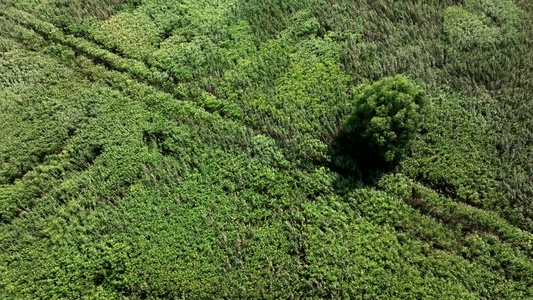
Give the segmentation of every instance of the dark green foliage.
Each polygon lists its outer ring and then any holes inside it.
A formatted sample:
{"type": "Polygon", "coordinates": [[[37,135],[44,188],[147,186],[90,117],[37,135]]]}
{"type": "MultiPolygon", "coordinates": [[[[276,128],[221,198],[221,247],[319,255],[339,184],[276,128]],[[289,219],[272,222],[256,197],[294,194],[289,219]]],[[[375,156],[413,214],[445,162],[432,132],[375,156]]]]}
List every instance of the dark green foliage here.
{"type": "Polygon", "coordinates": [[[406,157],[410,148],[411,141],[417,134],[422,118],[421,113],[424,102],[424,92],[404,76],[388,77],[378,82],[360,87],[355,92],[353,112],[345,123],[345,130],[351,143],[354,157],[358,160],[372,159],[375,155],[389,164],[394,164],[406,157]]]}
{"type": "Polygon", "coordinates": [[[131,299],[217,298],[510,299],[533,299],[531,142],[532,40],[530,0],[371,1],[335,0],[280,1],[232,0],[213,1],[135,0],[47,1],[19,0],[0,2],[0,242],[0,298],[131,299]],[[348,127],[352,141],[345,143],[343,133],[348,127]],[[340,150],[349,145],[349,155],[340,150]]]}

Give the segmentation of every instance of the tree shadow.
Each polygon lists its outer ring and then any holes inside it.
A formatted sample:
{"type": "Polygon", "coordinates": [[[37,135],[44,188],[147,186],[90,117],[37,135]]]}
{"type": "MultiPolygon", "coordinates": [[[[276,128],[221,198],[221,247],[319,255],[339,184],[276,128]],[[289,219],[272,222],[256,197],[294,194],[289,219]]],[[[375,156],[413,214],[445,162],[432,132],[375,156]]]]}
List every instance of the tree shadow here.
{"type": "Polygon", "coordinates": [[[330,158],[324,165],[339,175],[339,181],[346,189],[347,185],[351,185],[352,187],[373,186],[385,175],[393,171],[397,164],[396,162],[392,163],[386,162],[384,158],[364,144],[354,142],[354,141],[347,132],[343,131],[330,143],[328,150],[328,155],[330,158]]]}

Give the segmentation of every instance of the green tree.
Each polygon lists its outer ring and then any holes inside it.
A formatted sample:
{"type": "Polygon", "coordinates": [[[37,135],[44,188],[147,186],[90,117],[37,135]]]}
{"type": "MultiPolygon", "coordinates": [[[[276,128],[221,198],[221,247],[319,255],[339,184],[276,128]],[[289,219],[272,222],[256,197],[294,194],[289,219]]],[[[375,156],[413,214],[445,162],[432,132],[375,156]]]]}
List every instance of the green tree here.
{"type": "Polygon", "coordinates": [[[364,85],[357,89],[353,112],[346,122],[346,130],[353,147],[353,153],[357,159],[366,159],[378,157],[390,165],[396,163],[407,155],[411,140],[418,130],[421,117],[420,111],[424,101],[424,92],[407,78],[401,74],[394,77],[388,77],[370,85],[364,85]]]}

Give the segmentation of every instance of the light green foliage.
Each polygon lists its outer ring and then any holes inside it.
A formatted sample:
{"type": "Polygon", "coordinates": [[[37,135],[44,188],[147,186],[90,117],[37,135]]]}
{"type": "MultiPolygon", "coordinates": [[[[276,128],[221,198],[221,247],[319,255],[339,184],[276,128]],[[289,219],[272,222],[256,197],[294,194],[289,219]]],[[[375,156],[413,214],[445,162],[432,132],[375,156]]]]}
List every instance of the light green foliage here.
{"type": "Polygon", "coordinates": [[[263,163],[267,165],[282,166],[288,166],[289,162],[285,159],[283,154],[280,150],[276,145],[274,140],[264,135],[257,135],[252,138],[252,157],[257,159],[263,163]]]}
{"type": "Polygon", "coordinates": [[[124,299],[229,298],[497,299],[532,299],[533,274],[531,222],[531,75],[532,68],[530,5],[525,1],[498,0],[454,1],[351,1],[132,0],[50,1],[20,0],[0,2],[0,250],[0,298],[124,299]],[[345,146],[342,133],[346,122],[359,126],[355,149],[370,149],[378,158],[355,161],[337,149],[345,146]],[[395,170],[381,171],[377,166],[386,159],[400,162],[395,170]],[[367,110],[365,125],[349,118],[367,110]]]}
{"type": "Polygon", "coordinates": [[[118,14],[105,21],[99,26],[92,28],[92,36],[97,41],[112,49],[116,49],[122,53],[135,58],[143,60],[147,58],[151,53],[155,51],[157,45],[160,39],[159,29],[149,16],[141,12],[127,13],[118,14]]]}
{"type": "Polygon", "coordinates": [[[63,28],[76,29],[83,28],[83,24],[87,19],[104,20],[110,17],[124,4],[131,1],[127,0],[21,0],[23,1],[9,2],[4,3],[9,5],[14,4],[19,8],[23,9],[43,19],[63,28]]]}
{"type": "Polygon", "coordinates": [[[346,122],[346,131],[353,144],[355,158],[361,159],[369,158],[368,153],[375,153],[388,163],[398,162],[407,155],[410,147],[411,141],[417,132],[422,118],[421,114],[424,103],[424,92],[402,75],[390,78],[386,78],[373,84],[360,87],[356,92],[354,103],[353,113],[346,122]]]}
{"type": "Polygon", "coordinates": [[[519,9],[512,1],[506,0],[488,0],[484,1],[474,0],[472,1],[466,1],[464,7],[458,6],[453,6],[446,9],[444,16],[444,22],[445,32],[447,33],[449,42],[462,48],[467,50],[476,47],[495,47],[499,46],[503,43],[513,43],[523,39],[523,35],[521,31],[523,21],[523,17],[522,13],[519,9]]]}
{"type": "Polygon", "coordinates": [[[12,39],[6,37],[0,36],[0,53],[4,53],[9,51],[15,49],[17,45],[12,39]]]}
{"type": "Polygon", "coordinates": [[[462,48],[485,47],[495,46],[500,37],[500,33],[497,27],[491,26],[487,18],[468,11],[461,7],[451,7],[446,10],[444,17],[445,19],[445,30],[448,35],[448,39],[450,43],[457,45],[462,48]]]}
{"type": "Polygon", "coordinates": [[[308,60],[294,61],[287,73],[279,79],[276,88],[276,97],[271,101],[269,113],[275,116],[280,116],[287,115],[288,123],[301,133],[313,133],[322,131],[320,127],[324,124],[322,120],[334,119],[335,115],[329,115],[344,104],[344,90],[350,78],[343,74],[336,64],[332,61],[321,62],[312,58],[308,60]]]}
{"type": "Polygon", "coordinates": [[[217,64],[222,62],[221,68],[225,61],[224,54],[211,40],[203,38],[196,38],[189,42],[183,37],[179,35],[174,35],[162,42],[158,50],[153,54],[152,59],[155,66],[169,71],[170,74],[180,82],[189,82],[195,80],[200,80],[204,77],[210,75],[217,75],[220,71],[217,64]]]}
{"type": "MultiPolygon", "coordinates": [[[[187,5],[180,1],[155,0],[153,1],[142,1],[143,5],[139,7],[139,11],[147,15],[153,21],[160,32],[167,34],[177,27],[185,27],[190,22],[186,14],[187,12],[187,5]]],[[[134,2],[133,0],[128,2],[134,2]]]]}
{"type": "Polygon", "coordinates": [[[468,9],[472,11],[485,16],[490,20],[490,24],[499,29],[500,37],[502,42],[511,43],[515,43],[519,41],[523,41],[524,35],[523,28],[527,18],[523,11],[511,0],[467,0],[464,5],[468,9]]]}
{"type": "Polygon", "coordinates": [[[58,79],[64,74],[61,74],[62,69],[53,64],[53,60],[50,60],[42,56],[38,56],[32,59],[24,52],[14,49],[9,49],[9,50],[1,53],[0,70],[0,85],[6,93],[8,88],[15,88],[23,86],[30,86],[42,84],[53,84],[58,82],[58,79]]]}

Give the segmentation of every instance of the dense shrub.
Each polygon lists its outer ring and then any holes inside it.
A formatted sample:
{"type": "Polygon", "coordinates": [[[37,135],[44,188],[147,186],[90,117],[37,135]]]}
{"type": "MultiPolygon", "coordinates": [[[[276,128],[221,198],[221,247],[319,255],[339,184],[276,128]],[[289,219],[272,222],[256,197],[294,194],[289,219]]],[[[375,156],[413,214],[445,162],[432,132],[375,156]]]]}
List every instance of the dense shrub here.
{"type": "Polygon", "coordinates": [[[356,91],[353,113],[346,122],[346,131],[353,144],[353,155],[358,159],[368,159],[375,154],[389,164],[396,163],[407,155],[412,138],[417,132],[421,117],[421,110],[424,103],[424,92],[403,75],[384,79],[371,85],[364,85],[356,91]]]}

